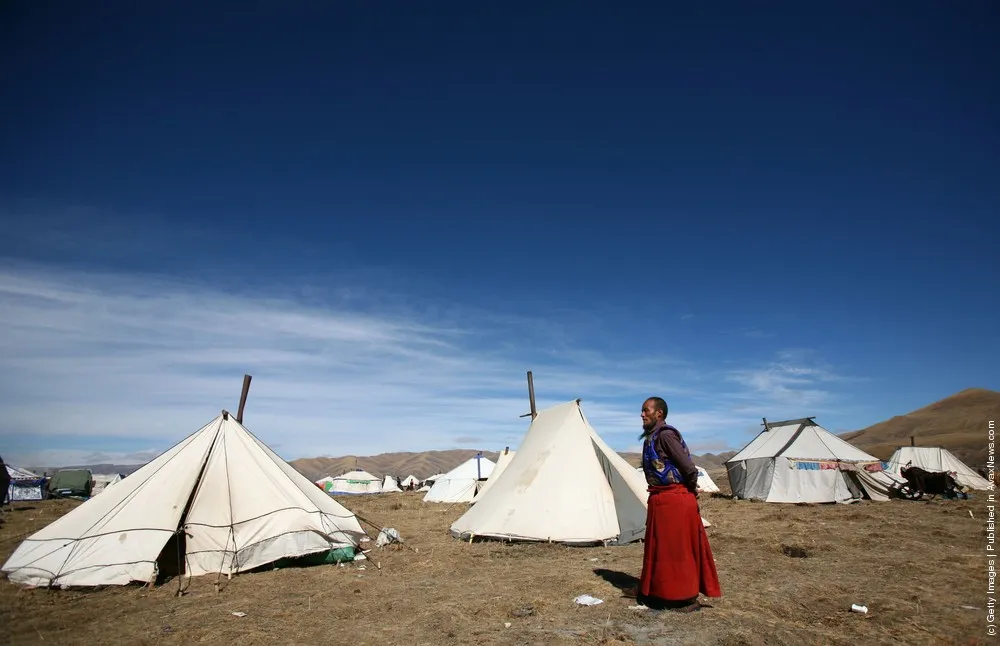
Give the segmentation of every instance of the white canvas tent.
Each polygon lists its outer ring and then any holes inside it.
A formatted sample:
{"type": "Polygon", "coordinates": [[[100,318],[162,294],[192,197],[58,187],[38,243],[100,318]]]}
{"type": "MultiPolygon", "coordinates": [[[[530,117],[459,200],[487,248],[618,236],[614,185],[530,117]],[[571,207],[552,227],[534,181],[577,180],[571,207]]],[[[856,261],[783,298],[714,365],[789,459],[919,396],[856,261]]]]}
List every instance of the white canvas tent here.
{"type": "Polygon", "coordinates": [[[717,493],[721,491],[709,475],[706,470],[701,467],[696,465],[698,473],[697,488],[700,492],[707,493],[717,493]]]}
{"type": "Polygon", "coordinates": [[[415,487],[419,487],[420,481],[416,477],[412,475],[408,475],[405,479],[402,480],[401,484],[403,488],[408,488],[411,484],[415,487]]]}
{"type": "Polygon", "coordinates": [[[487,458],[477,455],[445,474],[437,477],[423,499],[424,502],[448,503],[463,502],[471,502],[492,472],[496,464],[487,458]]]}
{"type": "Polygon", "coordinates": [[[542,541],[589,544],[603,542],[629,543],[643,537],[645,531],[647,487],[641,475],[600,438],[584,416],[578,399],[538,412],[518,450],[495,483],[477,499],[475,504],[450,527],[455,537],[484,537],[513,540],[542,541]]]}
{"type": "Polygon", "coordinates": [[[386,475],[383,480],[381,487],[381,492],[383,493],[400,492],[401,490],[397,484],[396,479],[390,475],[386,475]]]}
{"type": "Polygon", "coordinates": [[[327,477],[316,482],[329,494],[342,495],[381,493],[383,480],[361,469],[356,469],[334,477],[327,477]]]}
{"type": "Polygon", "coordinates": [[[988,490],[992,489],[990,481],[985,479],[961,461],[948,450],[940,447],[923,447],[905,446],[896,449],[889,461],[887,471],[893,475],[901,477],[901,469],[910,463],[914,466],[927,471],[936,472],[954,472],[958,484],[969,489],[980,490],[988,490]]]}
{"type": "MultiPolygon", "coordinates": [[[[867,490],[866,479],[857,475],[861,470],[871,473],[882,472],[881,461],[831,433],[819,425],[811,417],[777,422],[768,422],[763,431],[738,453],[726,462],[727,472],[733,495],[738,498],[785,503],[815,503],[844,502],[862,498],[862,489],[867,490]]],[[[875,500],[884,499],[876,493],[870,497],[875,500]]]]}
{"type": "Polygon", "coordinates": [[[95,474],[92,476],[93,486],[91,495],[98,495],[109,487],[121,481],[122,477],[120,473],[116,473],[112,474],[95,474]]]}
{"type": "Polygon", "coordinates": [[[114,585],[154,581],[158,571],[170,571],[183,565],[185,575],[219,574],[227,575],[248,570],[288,557],[296,557],[356,545],[365,534],[354,515],[311,483],[226,412],[117,484],[25,539],[2,567],[12,581],[33,585],[80,586],[114,585]]]}
{"type": "Polygon", "coordinates": [[[514,456],[516,452],[510,450],[506,447],[505,450],[499,454],[496,464],[486,482],[481,487],[473,503],[484,495],[499,478],[514,456]]]}

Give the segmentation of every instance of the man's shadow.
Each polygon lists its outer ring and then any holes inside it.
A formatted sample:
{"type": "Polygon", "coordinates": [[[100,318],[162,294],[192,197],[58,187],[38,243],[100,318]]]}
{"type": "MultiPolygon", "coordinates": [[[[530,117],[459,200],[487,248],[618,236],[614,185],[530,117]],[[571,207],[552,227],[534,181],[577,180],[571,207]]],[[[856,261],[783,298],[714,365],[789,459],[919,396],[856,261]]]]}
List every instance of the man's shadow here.
{"type": "Polygon", "coordinates": [[[636,597],[639,581],[637,577],[618,571],[601,568],[594,568],[594,573],[623,592],[623,597],[632,598],[636,597]]]}

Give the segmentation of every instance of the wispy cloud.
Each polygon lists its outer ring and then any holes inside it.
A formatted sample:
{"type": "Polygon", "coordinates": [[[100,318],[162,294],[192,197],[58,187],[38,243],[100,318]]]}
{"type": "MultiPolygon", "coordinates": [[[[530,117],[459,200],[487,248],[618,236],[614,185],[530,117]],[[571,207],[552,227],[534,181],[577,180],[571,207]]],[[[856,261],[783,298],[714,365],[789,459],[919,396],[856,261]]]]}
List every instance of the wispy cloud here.
{"type": "Polygon", "coordinates": [[[838,374],[833,367],[820,359],[815,352],[807,349],[791,349],[778,352],[774,360],[756,368],[733,370],[727,376],[728,380],[744,386],[745,390],[736,395],[734,399],[752,402],[755,409],[768,409],[773,416],[801,416],[805,413],[816,415],[830,411],[838,392],[838,387],[862,379],[838,374]]]}
{"type": "Polygon", "coordinates": [[[741,389],[730,393],[722,381],[705,381],[712,368],[684,358],[610,355],[586,349],[559,322],[451,307],[419,308],[390,299],[372,299],[357,289],[233,292],[194,282],[143,276],[59,270],[31,265],[0,266],[0,371],[3,375],[1,435],[11,459],[32,464],[57,459],[62,463],[126,461],[160,452],[210,420],[221,408],[236,409],[243,372],[254,375],[246,416],[247,426],[287,458],[465,447],[491,450],[517,444],[528,426],[525,369],[533,369],[539,408],[581,397],[589,419],[614,447],[623,450],[634,447],[641,398],[654,393],[707,406],[672,406],[671,421],[687,432],[691,446],[715,446],[730,433],[744,429],[759,414],[738,409],[760,394],[823,402],[823,391],[812,386],[831,377],[786,355],[764,369],[736,371],[729,376],[741,389]]]}

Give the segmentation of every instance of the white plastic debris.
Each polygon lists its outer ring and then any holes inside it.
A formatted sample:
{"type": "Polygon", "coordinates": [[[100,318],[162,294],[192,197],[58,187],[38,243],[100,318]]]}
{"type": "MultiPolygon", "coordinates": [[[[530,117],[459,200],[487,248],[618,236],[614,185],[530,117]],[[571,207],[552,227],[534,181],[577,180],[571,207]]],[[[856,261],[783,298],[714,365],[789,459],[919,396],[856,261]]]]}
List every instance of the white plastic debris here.
{"type": "Polygon", "coordinates": [[[585,594],[579,596],[574,599],[574,602],[580,605],[591,606],[602,604],[603,600],[595,598],[590,595],[585,594]]]}
{"type": "Polygon", "coordinates": [[[238,611],[230,613],[234,616],[239,617],[245,617],[247,613],[239,611],[238,611]]]}
{"type": "Polygon", "coordinates": [[[595,562],[599,561],[599,558],[596,557],[594,558],[587,559],[591,562],[595,562]]]}
{"type": "Polygon", "coordinates": [[[852,604],[851,611],[862,614],[867,614],[868,610],[867,606],[855,604],[852,604]]]}
{"type": "Polygon", "coordinates": [[[641,611],[650,609],[646,606],[641,604],[637,604],[637,605],[628,606],[628,609],[633,610],[637,610],[641,611]]]}
{"type": "Polygon", "coordinates": [[[399,532],[394,528],[383,528],[380,532],[376,540],[376,546],[380,548],[394,542],[401,542],[401,537],[399,532]]]}
{"type": "Polygon", "coordinates": [[[512,624],[511,622],[505,622],[504,625],[505,628],[510,628],[512,624]]]}

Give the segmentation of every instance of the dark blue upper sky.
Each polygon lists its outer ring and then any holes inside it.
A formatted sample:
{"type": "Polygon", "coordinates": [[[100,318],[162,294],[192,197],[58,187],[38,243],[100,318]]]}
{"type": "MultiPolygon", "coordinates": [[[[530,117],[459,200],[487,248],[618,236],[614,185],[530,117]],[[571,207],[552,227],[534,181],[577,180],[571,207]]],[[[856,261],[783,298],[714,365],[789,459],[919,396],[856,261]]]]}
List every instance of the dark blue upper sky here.
{"type": "Polygon", "coordinates": [[[877,380],[841,395],[868,408],[842,425],[876,422],[969,386],[998,387],[996,215],[1000,206],[1000,7],[993,1],[899,3],[653,3],[641,8],[609,8],[608,3],[389,3],[180,3],[6,3],[0,11],[0,85],[5,92],[0,154],[0,256],[52,267],[91,266],[121,273],[195,277],[225,291],[264,283],[283,290],[332,280],[407,293],[417,300],[555,319],[594,318],[575,343],[592,351],[643,354],[652,346],[694,362],[760,362],[787,348],[808,349],[839,370],[877,380]]]}

